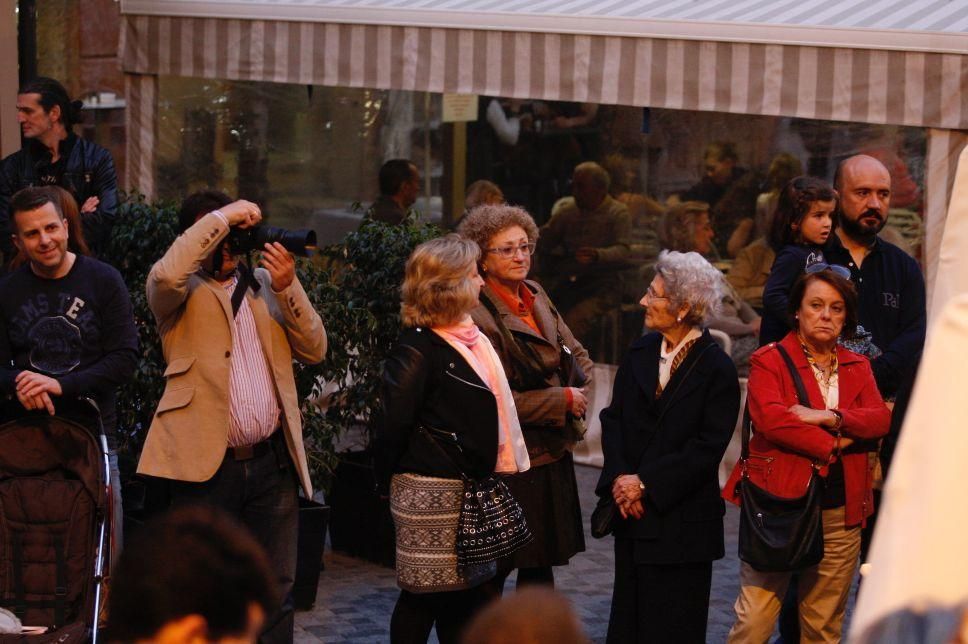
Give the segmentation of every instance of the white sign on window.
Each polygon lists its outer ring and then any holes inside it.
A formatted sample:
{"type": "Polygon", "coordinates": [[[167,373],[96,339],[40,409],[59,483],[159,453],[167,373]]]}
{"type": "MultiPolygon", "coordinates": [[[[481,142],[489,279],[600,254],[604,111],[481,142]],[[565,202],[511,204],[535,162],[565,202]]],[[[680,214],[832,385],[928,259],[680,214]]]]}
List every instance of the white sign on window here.
{"type": "Polygon", "coordinates": [[[459,122],[476,121],[478,117],[478,96],[471,94],[443,94],[442,119],[443,122],[459,122]]]}

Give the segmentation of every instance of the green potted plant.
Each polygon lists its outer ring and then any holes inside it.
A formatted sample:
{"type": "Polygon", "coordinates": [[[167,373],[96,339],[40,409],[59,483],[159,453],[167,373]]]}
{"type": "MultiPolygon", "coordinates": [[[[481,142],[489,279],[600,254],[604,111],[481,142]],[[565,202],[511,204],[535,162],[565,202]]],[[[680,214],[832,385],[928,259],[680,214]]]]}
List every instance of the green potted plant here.
{"type": "Polygon", "coordinates": [[[386,565],[393,565],[393,529],[387,500],[375,495],[367,427],[379,403],[382,363],[400,332],[400,290],[406,261],[415,246],[442,233],[436,226],[420,223],[413,213],[400,224],[392,225],[365,219],[359,230],[348,234],[342,243],[325,249],[321,258],[329,279],[316,281],[333,290],[317,304],[329,332],[330,348],[324,380],[330,391],[321,420],[306,431],[307,449],[314,467],[331,468],[337,455],[335,467],[324,472],[333,482],[329,499],[332,508],[330,535],[333,548],[386,565]],[[356,431],[365,438],[363,448],[336,455],[327,442],[342,431],[356,431]]]}

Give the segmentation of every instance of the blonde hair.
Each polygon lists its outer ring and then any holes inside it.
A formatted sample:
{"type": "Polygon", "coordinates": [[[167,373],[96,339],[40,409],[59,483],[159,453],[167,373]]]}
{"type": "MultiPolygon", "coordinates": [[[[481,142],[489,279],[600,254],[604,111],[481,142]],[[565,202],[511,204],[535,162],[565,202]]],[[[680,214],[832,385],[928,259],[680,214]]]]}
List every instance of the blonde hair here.
{"type": "Polygon", "coordinates": [[[451,234],[422,243],[414,250],[407,261],[402,289],[401,317],[405,326],[424,326],[429,327],[446,325],[456,322],[478,303],[478,290],[469,274],[479,257],[480,251],[477,244],[456,234],[451,234]]]}
{"type": "Polygon", "coordinates": [[[479,180],[470,184],[466,189],[465,210],[469,211],[478,206],[486,205],[489,199],[493,197],[497,197],[503,202],[505,197],[499,186],[492,182],[487,180],[479,180]]]}

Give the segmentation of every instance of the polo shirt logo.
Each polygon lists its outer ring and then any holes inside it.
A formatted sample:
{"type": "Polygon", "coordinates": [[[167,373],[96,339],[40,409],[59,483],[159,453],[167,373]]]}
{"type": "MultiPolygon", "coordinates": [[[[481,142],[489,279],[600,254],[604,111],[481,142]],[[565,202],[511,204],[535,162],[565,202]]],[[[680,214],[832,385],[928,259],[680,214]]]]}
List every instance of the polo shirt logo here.
{"type": "Polygon", "coordinates": [[[900,309],[899,294],[897,293],[882,292],[883,301],[883,305],[895,309],[900,309]]]}

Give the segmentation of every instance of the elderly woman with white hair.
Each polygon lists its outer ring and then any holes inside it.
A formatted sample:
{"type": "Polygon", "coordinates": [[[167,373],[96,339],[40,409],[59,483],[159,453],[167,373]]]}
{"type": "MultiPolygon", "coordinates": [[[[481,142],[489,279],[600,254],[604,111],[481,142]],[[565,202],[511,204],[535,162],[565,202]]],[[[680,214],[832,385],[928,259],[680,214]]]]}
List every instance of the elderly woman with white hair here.
{"type": "Polygon", "coordinates": [[[718,306],[721,297],[719,273],[697,253],[661,252],[654,277],[640,303],[645,307],[646,327],[655,330],[634,342],[617,372],[610,405],[601,413],[604,466],[595,493],[614,501],[615,579],[607,642],[705,642],[712,562],[724,556],[723,520],[724,508],[718,485],[718,466],[735,426],[740,398],[737,374],[733,362],[702,328],[704,318],[718,306]]]}
{"type": "MultiPolygon", "coordinates": [[[[761,318],[748,303],[743,300],[722,274],[717,277],[721,298],[719,306],[705,318],[705,327],[727,333],[732,341],[731,357],[741,377],[748,376],[750,355],[759,347],[758,338],[760,332],[761,318]]],[[[684,202],[670,208],[660,220],[659,239],[664,249],[685,253],[695,251],[708,259],[714,250],[713,241],[715,233],[711,223],[707,204],[700,202],[684,202]]]]}

